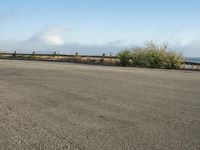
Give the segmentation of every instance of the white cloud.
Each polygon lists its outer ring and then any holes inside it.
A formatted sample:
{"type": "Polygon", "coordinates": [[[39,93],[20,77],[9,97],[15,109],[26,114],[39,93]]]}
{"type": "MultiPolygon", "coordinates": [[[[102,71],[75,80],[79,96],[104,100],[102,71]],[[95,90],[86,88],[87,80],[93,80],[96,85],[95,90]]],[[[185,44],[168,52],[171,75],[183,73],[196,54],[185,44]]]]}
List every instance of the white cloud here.
{"type": "Polygon", "coordinates": [[[52,28],[42,31],[39,32],[34,34],[28,41],[31,42],[35,43],[35,42],[47,45],[53,46],[64,45],[65,43],[65,41],[62,35],[66,32],[70,30],[69,28],[65,28],[61,27],[60,28],[56,27],[58,28],[52,28]]]}

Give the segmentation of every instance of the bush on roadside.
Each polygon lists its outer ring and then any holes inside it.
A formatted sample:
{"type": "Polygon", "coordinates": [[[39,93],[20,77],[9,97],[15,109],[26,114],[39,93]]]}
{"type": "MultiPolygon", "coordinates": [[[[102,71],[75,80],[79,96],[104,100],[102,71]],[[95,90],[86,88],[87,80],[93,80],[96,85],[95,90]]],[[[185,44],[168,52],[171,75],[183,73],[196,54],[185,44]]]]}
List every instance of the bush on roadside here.
{"type": "Polygon", "coordinates": [[[119,52],[117,56],[119,60],[119,64],[123,66],[126,66],[130,64],[131,55],[131,51],[127,50],[125,50],[120,52],[119,52]]]}
{"type": "Polygon", "coordinates": [[[180,67],[183,61],[184,60],[182,55],[173,51],[170,50],[167,44],[158,44],[154,42],[150,41],[152,42],[148,42],[142,47],[136,47],[129,50],[126,50],[119,53],[118,57],[121,63],[121,64],[125,64],[122,66],[125,66],[131,62],[131,65],[134,66],[139,67],[156,68],[175,69],[181,68],[180,67]]]}
{"type": "Polygon", "coordinates": [[[169,69],[176,69],[180,68],[183,63],[184,59],[182,55],[180,54],[175,53],[177,52],[168,52],[165,57],[164,65],[163,63],[164,68],[169,69]]]}

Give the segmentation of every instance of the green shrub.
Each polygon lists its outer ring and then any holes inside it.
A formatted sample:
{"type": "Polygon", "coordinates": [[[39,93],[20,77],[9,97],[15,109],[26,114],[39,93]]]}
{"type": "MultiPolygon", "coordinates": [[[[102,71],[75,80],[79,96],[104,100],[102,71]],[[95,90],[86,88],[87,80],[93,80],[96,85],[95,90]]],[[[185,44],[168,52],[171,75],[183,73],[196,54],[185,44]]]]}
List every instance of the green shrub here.
{"type": "Polygon", "coordinates": [[[176,69],[180,68],[180,67],[182,64],[184,60],[183,56],[180,54],[175,53],[177,52],[170,52],[166,53],[165,57],[164,61],[165,59],[163,66],[164,64],[164,68],[171,69],[176,69]]]}
{"type": "Polygon", "coordinates": [[[170,50],[167,44],[158,44],[154,42],[150,41],[152,42],[148,42],[142,47],[136,47],[129,50],[126,50],[119,53],[118,57],[122,65],[123,63],[125,67],[131,60],[131,65],[139,67],[157,68],[176,69],[180,68],[181,65],[183,61],[184,60],[182,55],[170,50]]]}
{"type": "Polygon", "coordinates": [[[117,56],[119,60],[120,65],[125,66],[129,65],[130,64],[131,54],[132,56],[131,51],[127,50],[125,50],[120,52],[119,52],[117,56]]]}

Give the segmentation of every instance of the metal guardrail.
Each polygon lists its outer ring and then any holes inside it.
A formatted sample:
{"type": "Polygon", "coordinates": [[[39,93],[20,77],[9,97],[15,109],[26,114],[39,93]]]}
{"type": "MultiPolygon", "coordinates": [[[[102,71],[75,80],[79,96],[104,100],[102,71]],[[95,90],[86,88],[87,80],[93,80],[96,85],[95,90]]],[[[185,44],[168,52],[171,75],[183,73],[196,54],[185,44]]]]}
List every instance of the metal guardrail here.
{"type": "Polygon", "coordinates": [[[39,54],[34,52],[32,53],[27,54],[29,53],[19,53],[13,52],[15,53],[0,53],[0,55],[4,55],[17,56],[54,56],[69,57],[83,57],[98,58],[108,58],[117,59],[117,57],[115,56],[106,56],[105,54],[101,55],[80,55],[77,53],[74,54],[76,55],[62,54],[56,54],[55,52],[52,54],[39,54]]]}
{"type": "Polygon", "coordinates": [[[200,71],[200,62],[195,62],[185,61],[183,64],[183,68],[181,69],[192,70],[200,71]]]}
{"type": "Polygon", "coordinates": [[[193,65],[200,66],[200,62],[193,62],[185,61],[184,64],[189,65],[193,65]]]}

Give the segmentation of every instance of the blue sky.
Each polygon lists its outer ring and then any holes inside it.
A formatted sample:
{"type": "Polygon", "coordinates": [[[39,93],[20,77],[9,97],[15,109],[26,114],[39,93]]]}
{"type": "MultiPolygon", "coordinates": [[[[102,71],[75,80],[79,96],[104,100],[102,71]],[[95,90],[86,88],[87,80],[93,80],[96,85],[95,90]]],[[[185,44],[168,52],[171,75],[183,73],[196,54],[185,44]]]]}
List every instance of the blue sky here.
{"type": "Polygon", "coordinates": [[[50,52],[55,50],[61,53],[73,53],[78,51],[82,54],[94,54],[111,53],[115,54],[121,49],[143,43],[148,40],[152,40],[160,42],[168,42],[171,46],[173,48],[187,56],[200,57],[200,51],[200,0],[0,0],[0,50],[9,51],[7,50],[14,51],[13,50],[30,52],[34,50],[40,52],[50,52]]]}

